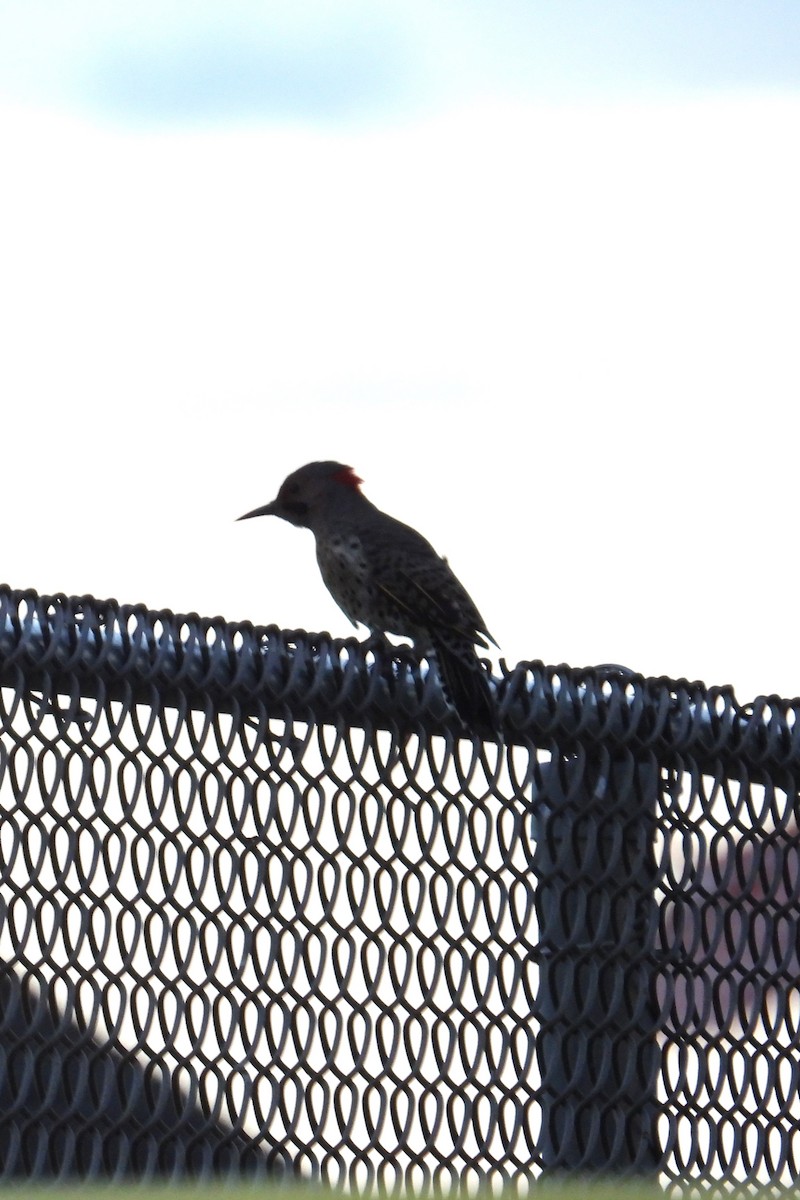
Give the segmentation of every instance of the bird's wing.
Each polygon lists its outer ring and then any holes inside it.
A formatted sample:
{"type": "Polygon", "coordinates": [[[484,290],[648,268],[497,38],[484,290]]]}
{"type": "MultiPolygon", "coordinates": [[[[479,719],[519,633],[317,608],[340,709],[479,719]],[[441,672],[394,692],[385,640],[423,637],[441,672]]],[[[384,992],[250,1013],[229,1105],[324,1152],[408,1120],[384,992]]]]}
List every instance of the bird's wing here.
{"type": "Polygon", "coordinates": [[[397,567],[390,578],[375,579],[375,586],[417,625],[440,629],[455,633],[485,648],[489,648],[482,634],[496,645],[473,602],[444,560],[440,558],[441,570],[434,572],[413,572],[397,567]]]}
{"type": "Polygon", "coordinates": [[[445,559],[440,556],[426,539],[412,528],[381,513],[380,526],[362,526],[358,532],[365,560],[368,564],[370,585],[397,614],[398,626],[403,622],[405,626],[390,631],[405,636],[417,637],[413,631],[427,630],[430,634],[451,635],[486,648],[485,637],[493,642],[481,614],[445,559]]]}

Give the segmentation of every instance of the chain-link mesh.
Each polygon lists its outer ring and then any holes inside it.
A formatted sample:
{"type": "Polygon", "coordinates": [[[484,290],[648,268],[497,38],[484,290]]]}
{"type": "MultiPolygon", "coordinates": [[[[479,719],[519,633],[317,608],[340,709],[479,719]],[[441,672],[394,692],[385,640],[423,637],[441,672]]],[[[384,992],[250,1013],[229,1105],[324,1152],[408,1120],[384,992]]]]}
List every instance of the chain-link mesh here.
{"type": "Polygon", "coordinates": [[[0,1169],[5,1177],[262,1175],[286,1168],[355,1186],[514,1182],[561,1170],[652,1174],[664,1181],[794,1184],[800,1159],[798,1080],[798,705],[773,698],[741,709],[730,691],[600,669],[581,672],[524,663],[497,682],[505,737],[495,745],[465,738],[449,719],[436,679],[407,652],[170,614],[0,588],[0,1169]]]}

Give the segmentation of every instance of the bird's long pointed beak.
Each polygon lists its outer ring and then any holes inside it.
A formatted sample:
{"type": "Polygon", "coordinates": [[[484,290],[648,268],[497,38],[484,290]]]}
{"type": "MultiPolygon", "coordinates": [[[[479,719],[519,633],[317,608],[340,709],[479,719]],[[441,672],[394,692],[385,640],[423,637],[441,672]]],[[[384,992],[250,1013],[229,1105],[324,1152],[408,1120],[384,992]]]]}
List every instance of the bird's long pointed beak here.
{"type": "Polygon", "coordinates": [[[237,520],[243,520],[266,515],[275,515],[276,511],[276,501],[273,501],[240,516],[237,520]]]}

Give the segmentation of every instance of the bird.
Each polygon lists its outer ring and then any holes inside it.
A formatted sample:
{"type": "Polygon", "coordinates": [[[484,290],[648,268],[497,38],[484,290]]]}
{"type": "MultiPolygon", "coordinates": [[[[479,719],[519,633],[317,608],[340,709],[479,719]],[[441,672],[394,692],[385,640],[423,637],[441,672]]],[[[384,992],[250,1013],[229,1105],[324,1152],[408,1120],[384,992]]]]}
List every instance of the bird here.
{"type": "Polygon", "coordinates": [[[315,536],[317,561],[322,578],[337,604],[354,625],[365,625],[374,639],[392,634],[411,639],[420,654],[434,655],[445,695],[470,733],[491,738],[498,728],[492,689],[476,648],[496,644],[476,606],[448,563],[418,531],[380,510],[361,491],[362,480],[351,467],[335,461],[310,462],[291,473],[280,486],[276,498],[236,519],[245,520],[260,516],[276,516],[296,526],[310,529],[315,536]]]}

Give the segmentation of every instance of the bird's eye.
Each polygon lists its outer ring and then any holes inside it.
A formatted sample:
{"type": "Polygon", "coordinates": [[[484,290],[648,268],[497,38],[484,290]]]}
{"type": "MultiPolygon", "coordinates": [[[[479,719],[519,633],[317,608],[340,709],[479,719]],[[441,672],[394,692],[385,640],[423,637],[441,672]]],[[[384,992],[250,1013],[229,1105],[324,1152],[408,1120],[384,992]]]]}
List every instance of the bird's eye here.
{"type": "Polygon", "coordinates": [[[308,505],[304,502],[296,500],[284,500],[283,505],[284,509],[293,515],[298,518],[302,518],[306,516],[308,512],[308,505]]]}

